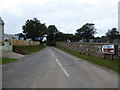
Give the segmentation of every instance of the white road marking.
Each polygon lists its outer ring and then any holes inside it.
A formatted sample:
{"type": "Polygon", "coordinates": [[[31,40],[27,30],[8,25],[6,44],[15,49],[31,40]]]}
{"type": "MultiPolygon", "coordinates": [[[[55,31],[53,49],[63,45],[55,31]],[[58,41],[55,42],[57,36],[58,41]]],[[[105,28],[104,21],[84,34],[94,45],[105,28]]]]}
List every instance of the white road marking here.
{"type": "Polygon", "coordinates": [[[52,55],[55,56],[53,52],[52,51],[52,55]]]}
{"type": "Polygon", "coordinates": [[[66,76],[70,76],[60,63],[57,58],[56,60],[57,62],[65,74],[66,76]]]}

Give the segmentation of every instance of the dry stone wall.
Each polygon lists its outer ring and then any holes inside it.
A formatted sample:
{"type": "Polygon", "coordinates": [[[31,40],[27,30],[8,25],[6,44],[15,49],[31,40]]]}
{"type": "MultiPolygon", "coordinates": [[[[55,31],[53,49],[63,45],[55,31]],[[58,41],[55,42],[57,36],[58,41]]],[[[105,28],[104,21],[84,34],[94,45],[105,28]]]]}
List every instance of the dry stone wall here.
{"type": "Polygon", "coordinates": [[[117,47],[119,46],[115,45],[115,54],[111,55],[113,54],[103,54],[102,50],[102,46],[104,45],[108,45],[110,44],[102,43],[92,43],[94,44],[86,43],[72,42],[71,43],[63,42],[58,42],[57,41],[56,46],[68,49],[69,50],[82,54],[84,54],[92,56],[96,56],[97,57],[109,59],[120,60],[120,56],[118,56],[118,51],[117,53],[118,49],[117,51],[118,48],[117,47]]]}

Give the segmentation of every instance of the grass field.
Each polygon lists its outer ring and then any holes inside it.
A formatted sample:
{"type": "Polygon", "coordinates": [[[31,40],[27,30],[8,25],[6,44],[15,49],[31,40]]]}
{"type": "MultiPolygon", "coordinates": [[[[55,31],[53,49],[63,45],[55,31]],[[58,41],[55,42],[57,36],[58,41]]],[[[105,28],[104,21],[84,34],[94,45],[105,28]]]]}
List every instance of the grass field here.
{"type": "Polygon", "coordinates": [[[25,55],[26,55],[42,50],[40,49],[46,48],[42,45],[39,45],[35,46],[14,46],[14,52],[19,53],[25,55]]]}
{"type": "Polygon", "coordinates": [[[18,59],[6,58],[0,58],[0,64],[4,64],[12,62],[17,60],[18,59]]]}
{"type": "Polygon", "coordinates": [[[55,47],[61,50],[71,54],[80,58],[88,61],[93,63],[107,68],[120,73],[120,70],[118,66],[120,65],[120,61],[116,60],[112,60],[104,59],[92,56],[85,55],[74,52],[63,48],[57,47],[55,47]]]}

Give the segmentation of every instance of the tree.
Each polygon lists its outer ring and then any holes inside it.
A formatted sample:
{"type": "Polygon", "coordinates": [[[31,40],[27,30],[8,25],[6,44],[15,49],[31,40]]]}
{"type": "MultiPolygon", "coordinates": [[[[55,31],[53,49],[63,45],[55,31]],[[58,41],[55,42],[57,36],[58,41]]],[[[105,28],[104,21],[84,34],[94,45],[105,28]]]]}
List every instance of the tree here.
{"type": "Polygon", "coordinates": [[[57,41],[67,41],[69,39],[72,41],[78,41],[76,37],[74,36],[76,35],[63,33],[59,31],[58,32],[58,33],[56,34],[55,41],[59,42],[57,41]]]}
{"type": "Polygon", "coordinates": [[[59,31],[58,32],[57,34],[56,32],[55,40],[56,42],[60,41],[64,41],[64,33],[59,31]]]}
{"type": "Polygon", "coordinates": [[[25,24],[25,25],[22,26],[23,32],[24,33],[26,34],[26,38],[31,38],[34,42],[36,37],[40,38],[40,42],[41,42],[45,33],[46,29],[46,25],[41,23],[37,18],[33,18],[33,20],[27,20],[25,24]]]}
{"type": "Polygon", "coordinates": [[[96,33],[95,24],[91,23],[87,23],[85,24],[81,27],[81,28],[76,30],[77,33],[75,34],[77,38],[78,37],[80,39],[86,39],[88,41],[90,39],[94,38],[94,34],[96,33]]]}
{"type": "Polygon", "coordinates": [[[100,38],[101,39],[98,35],[98,37],[94,37],[95,42],[100,42],[100,38]]]}
{"type": "Polygon", "coordinates": [[[120,35],[118,30],[117,32],[117,28],[111,28],[113,29],[109,30],[108,31],[106,34],[108,41],[113,42],[114,39],[120,39],[120,35]]]}
{"type": "Polygon", "coordinates": [[[68,39],[72,41],[76,41],[76,39],[75,35],[71,34],[64,34],[66,33],[63,34],[64,40],[65,41],[69,40],[68,39]]]}
{"type": "Polygon", "coordinates": [[[50,45],[54,45],[55,43],[56,36],[59,31],[57,29],[55,25],[49,25],[47,29],[47,44],[50,45]]]}

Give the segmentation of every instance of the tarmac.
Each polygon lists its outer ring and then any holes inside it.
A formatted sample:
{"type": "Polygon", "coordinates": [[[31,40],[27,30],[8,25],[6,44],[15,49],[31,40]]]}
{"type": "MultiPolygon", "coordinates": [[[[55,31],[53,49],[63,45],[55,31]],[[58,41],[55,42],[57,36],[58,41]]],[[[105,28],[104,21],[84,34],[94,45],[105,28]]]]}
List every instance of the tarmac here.
{"type": "Polygon", "coordinates": [[[118,74],[117,74],[113,72],[109,72],[108,70],[97,67],[96,66],[96,65],[90,63],[85,60],[81,59],[69,54],[62,51],[53,47],[46,47],[46,48],[41,50],[41,51],[34,53],[21,59],[16,61],[16,62],[5,64],[2,67],[2,87],[5,88],[21,88],[19,89],[26,88],[94,88],[104,88],[110,90],[113,88],[113,89],[118,88],[118,74]]]}

